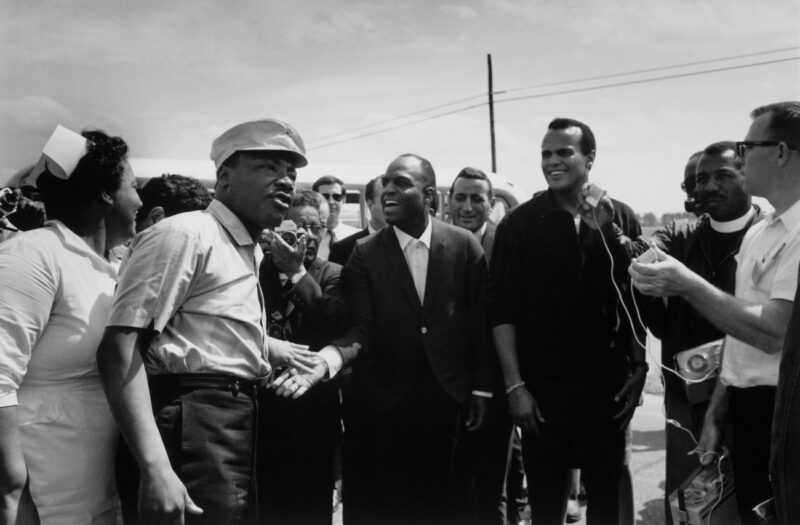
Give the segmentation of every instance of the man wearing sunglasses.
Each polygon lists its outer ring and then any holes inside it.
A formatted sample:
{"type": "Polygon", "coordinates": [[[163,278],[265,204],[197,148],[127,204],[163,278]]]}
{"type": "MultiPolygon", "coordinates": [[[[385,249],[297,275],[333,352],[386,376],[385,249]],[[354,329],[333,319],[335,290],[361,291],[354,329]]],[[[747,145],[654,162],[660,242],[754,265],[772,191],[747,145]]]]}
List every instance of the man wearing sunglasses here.
{"type": "MultiPolygon", "coordinates": [[[[730,418],[734,453],[732,460],[740,518],[743,525],[757,522],[751,509],[772,495],[768,473],[773,412],[786,330],[792,311],[797,285],[797,272],[800,259],[800,153],[796,150],[800,137],[800,102],[783,102],[759,107],[752,112],[753,121],[744,141],[736,143],[737,153],[744,161],[744,188],[749,195],[765,197],[776,210],[746,232],[737,258],[735,296],[725,293],[664,252],[658,250],[658,261],[650,264],[633,262],[629,270],[635,286],[643,293],[662,297],[681,296],[726,335],[721,371],[708,409],[697,449],[702,464],[708,465],[721,455],[721,423],[726,416],[730,418]]],[[[781,461],[784,465],[775,468],[775,484],[780,514],[790,507],[785,496],[796,495],[796,483],[793,491],[783,491],[787,480],[796,481],[797,463],[793,472],[788,472],[789,465],[781,461]]],[[[791,388],[780,404],[777,434],[779,438],[786,429],[788,419],[783,414],[783,401],[791,401],[791,388]]],[[[777,451],[788,459],[798,452],[778,447],[777,451]]],[[[798,516],[793,517],[780,522],[794,522],[798,516]]]]}
{"type": "Polygon", "coordinates": [[[340,217],[343,205],[346,201],[346,189],[342,180],[332,175],[326,175],[321,177],[313,184],[312,189],[322,195],[327,201],[330,209],[330,213],[327,222],[327,227],[328,231],[320,243],[318,252],[318,256],[324,260],[328,260],[332,246],[336,242],[358,232],[358,228],[356,228],[341,222],[340,217]]]}

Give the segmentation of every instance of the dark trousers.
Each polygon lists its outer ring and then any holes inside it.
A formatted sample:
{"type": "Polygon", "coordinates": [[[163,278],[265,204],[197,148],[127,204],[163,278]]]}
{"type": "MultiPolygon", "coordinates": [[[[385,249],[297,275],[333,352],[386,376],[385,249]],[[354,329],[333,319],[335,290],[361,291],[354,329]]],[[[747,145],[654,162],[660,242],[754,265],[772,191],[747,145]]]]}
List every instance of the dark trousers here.
{"type": "Polygon", "coordinates": [[[334,457],[339,419],[339,394],[336,382],[319,383],[298,400],[278,397],[270,390],[261,390],[259,395],[258,492],[260,523],[274,525],[330,525],[332,520],[332,495],[334,483],[334,457]]]}
{"type": "Polygon", "coordinates": [[[675,390],[683,387],[668,382],[665,389],[665,409],[667,418],[675,420],[686,430],[682,430],[670,424],[665,424],[666,443],[665,509],[668,523],[671,523],[671,508],[669,502],[669,497],[699,466],[698,456],[687,454],[695,449],[695,443],[687,432],[691,432],[695,439],[699,439],[708,403],[706,402],[694,405],[690,403],[684,394],[675,390]]]}
{"type": "MultiPolygon", "coordinates": [[[[485,425],[482,429],[472,432],[464,432],[459,453],[457,481],[459,497],[464,499],[463,506],[468,513],[467,523],[505,525],[507,515],[518,515],[516,499],[512,499],[508,505],[512,510],[507,512],[507,477],[511,461],[511,448],[513,425],[502,393],[492,398],[485,425]]],[[[521,469],[521,457],[516,456],[520,463],[521,469]]],[[[516,496],[519,491],[511,491],[516,496]]],[[[518,480],[521,488],[521,476],[518,480]]]]}
{"type": "Polygon", "coordinates": [[[186,487],[192,500],[204,511],[202,515],[186,514],[186,524],[251,524],[257,521],[255,489],[255,446],[257,422],[257,403],[254,386],[245,382],[226,385],[226,380],[210,380],[203,387],[205,378],[169,375],[150,377],[150,390],[156,421],[169,457],[172,467],[186,487]]]}
{"type": "Polygon", "coordinates": [[[453,508],[453,469],[461,424],[460,407],[439,385],[431,374],[422,377],[399,403],[384,411],[375,413],[357,399],[346,397],[344,407],[345,421],[343,499],[343,517],[345,525],[416,524],[446,524],[455,521],[455,512],[453,508]]]}
{"type": "Polygon", "coordinates": [[[619,525],[619,485],[625,458],[625,430],[619,428],[619,421],[612,419],[619,406],[603,400],[611,396],[598,392],[583,391],[581,395],[569,394],[569,388],[560,387],[542,388],[534,396],[546,421],[541,427],[541,435],[523,434],[523,460],[528,481],[528,495],[533,523],[539,525],[562,525],[570,490],[571,468],[581,468],[581,476],[587,495],[587,508],[586,521],[588,525],[619,525]]]}
{"type": "Polygon", "coordinates": [[[776,387],[762,386],[746,388],[728,387],[727,389],[729,396],[729,401],[733,438],[733,447],[732,462],[737,501],[742,525],[754,525],[758,523],[752,508],[772,496],[772,491],[769,478],[769,463],[773,415],[776,387]]]}

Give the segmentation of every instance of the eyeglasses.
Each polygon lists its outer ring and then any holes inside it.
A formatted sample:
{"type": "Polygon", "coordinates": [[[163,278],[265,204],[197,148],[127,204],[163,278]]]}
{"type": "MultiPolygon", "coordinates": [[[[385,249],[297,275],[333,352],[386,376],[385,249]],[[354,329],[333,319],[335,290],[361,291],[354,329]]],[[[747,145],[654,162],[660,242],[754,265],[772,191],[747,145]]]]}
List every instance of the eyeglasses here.
{"type": "Polygon", "coordinates": [[[344,196],[343,194],[333,193],[321,193],[321,194],[326,200],[330,200],[332,197],[334,201],[340,202],[343,200],[344,196]]]}
{"type": "Polygon", "coordinates": [[[758,146],[763,147],[777,146],[782,143],[786,144],[787,148],[791,150],[796,149],[794,145],[790,144],[780,141],[742,141],[740,142],[736,142],[736,152],[739,157],[744,157],[747,150],[758,146]]]}
{"type": "Polygon", "coordinates": [[[301,228],[311,232],[315,235],[319,235],[326,227],[318,223],[312,224],[307,224],[300,222],[295,222],[298,228],[301,228]]]}

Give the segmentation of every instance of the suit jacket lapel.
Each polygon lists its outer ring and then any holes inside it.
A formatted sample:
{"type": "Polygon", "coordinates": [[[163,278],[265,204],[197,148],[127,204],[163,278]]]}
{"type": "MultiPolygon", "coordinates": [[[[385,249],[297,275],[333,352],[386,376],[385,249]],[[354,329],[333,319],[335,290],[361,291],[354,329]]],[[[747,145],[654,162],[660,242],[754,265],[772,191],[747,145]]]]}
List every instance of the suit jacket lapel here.
{"type": "Polygon", "coordinates": [[[386,256],[400,283],[403,290],[406,295],[408,300],[414,305],[415,309],[422,309],[412,276],[404,255],[401,249],[393,227],[386,227],[382,231],[383,252],[386,256]]]}
{"type": "Polygon", "coordinates": [[[431,246],[429,252],[429,256],[426,280],[426,286],[423,305],[423,310],[427,312],[431,306],[435,301],[435,294],[442,277],[441,273],[446,266],[445,258],[447,254],[447,246],[445,237],[441,229],[441,225],[435,220],[431,218],[432,224],[431,246]]]}

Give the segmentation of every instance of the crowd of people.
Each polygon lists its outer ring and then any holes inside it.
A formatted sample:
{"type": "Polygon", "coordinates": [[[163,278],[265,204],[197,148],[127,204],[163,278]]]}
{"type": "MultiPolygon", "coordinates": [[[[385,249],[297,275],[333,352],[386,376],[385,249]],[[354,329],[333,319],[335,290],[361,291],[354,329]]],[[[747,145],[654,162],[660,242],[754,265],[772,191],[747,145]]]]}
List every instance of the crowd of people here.
{"type": "Polygon", "coordinates": [[[476,167],[461,170],[449,191],[449,221],[437,216],[436,172],[430,162],[418,154],[400,154],[365,189],[369,223],[360,231],[340,220],[346,183],[333,175],[320,178],[309,191],[296,189],[296,171],[307,164],[303,139],[291,125],[270,118],[242,123],[221,134],[210,147],[218,178],[213,193],[188,176],[163,175],[138,188],[124,140],[99,131],[56,130],[27,179],[36,183],[3,191],[0,221],[0,523],[55,523],[221,523],[332,524],[333,494],[341,494],[344,524],[562,524],[577,493],[575,469],[580,469],[588,525],[633,523],[629,426],[647,378],[646,329],[661,340],[666,419],[666,520],[675,512],[668,497],[698,470],[726,460],[732,466],[737,514],[742,524],[758,523],[754,508],[771,499],[777,523],[800,523],[800,399],[800,309],[795,309],[800,251],[800,101],[758,107],[743,142],[718,141],[690,157],[682,182],[695,219],[675,221],[645,236],[632,209],[589,182],[598,147],[590,126],[571,118],[552,120],[541,141],[541,168],[548,188],[510,211],[497,225],[489,219],[495,201],[490,177],[476,167]],[[701,348],[722,346],[720,364],[699,380],[683,378],[676,356],[701,348]],[[764,197],[775,210],[768,213],[751,203],[751,196],[764,197]]]}

